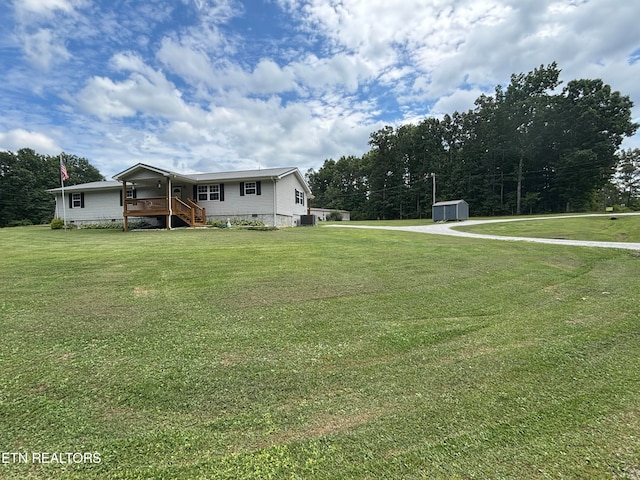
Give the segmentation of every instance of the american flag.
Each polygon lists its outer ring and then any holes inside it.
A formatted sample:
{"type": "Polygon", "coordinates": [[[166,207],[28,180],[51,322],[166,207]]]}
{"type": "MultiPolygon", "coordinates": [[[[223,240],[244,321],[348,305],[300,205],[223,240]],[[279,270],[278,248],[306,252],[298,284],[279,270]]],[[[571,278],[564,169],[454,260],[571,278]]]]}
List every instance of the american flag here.
{"type": "Polygon", "coordinates": [[[63,181],[68,179],[69,177],[65,164],[61,161],[60,166],[60,167],[62,178],[63,181]]]}

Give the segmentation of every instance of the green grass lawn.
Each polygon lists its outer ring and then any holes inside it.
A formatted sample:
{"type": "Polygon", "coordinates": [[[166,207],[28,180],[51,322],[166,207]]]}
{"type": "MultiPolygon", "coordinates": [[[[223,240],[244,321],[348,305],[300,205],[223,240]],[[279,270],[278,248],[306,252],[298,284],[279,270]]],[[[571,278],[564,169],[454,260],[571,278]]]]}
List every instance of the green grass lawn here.
{"type": "Polygon", "coordinates": [[[514,222],[494,223],[457,228],[461,230],[476,233],[511,236],[550,238],[560,238],[574,240],[611,241],[626,242],[640,242],[640,215],[628,216],[611,214],[606,216],[567,218],[557,218],[549,217],[543,220],[526,220],[514,222]]]}
{"type": "Polygon", "coordinates": [[[215,479],[290,478],[301,479],[638,478],[640,474],[640,256],[638,252],[488,241],[393,231],[299,227],[272,232],[229,230],[195,230],[123,232],[99,230],[54,231],[41,227],[0,229],[0,451],[28,454],[26,463],[2,456],[0,478],[30,479],[215,479]],[[97,452],[100,463],[33,463],[33,453],[97,452]]]}

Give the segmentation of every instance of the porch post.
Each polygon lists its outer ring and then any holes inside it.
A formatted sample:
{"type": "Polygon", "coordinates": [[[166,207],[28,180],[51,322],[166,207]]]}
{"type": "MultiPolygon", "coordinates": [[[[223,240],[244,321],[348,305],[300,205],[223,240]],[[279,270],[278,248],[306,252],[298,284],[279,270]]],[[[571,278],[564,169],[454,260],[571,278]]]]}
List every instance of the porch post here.
{"type": "Polygon", "coordinates": [[[170,177],[167,177],[167,188],[166,193],[167,191],[168,213],[169,213],[167,219],[167,230],[171,230],[172,207],[171,188],[171,182],[170,177]]]}
{"type": "Polygon", "coordinates": [[[124,227],[123,229],[125,232],[128,231],[128,222],[127,207],[126,184],[126,180],[123,180],[122,201],[123,199],[123,223],[124,227]]]}
{"type": "Polygon", "coordinates": [[[273,182],[274,187],[273,188],[273,224],[274,228],[277,228],[277,178],[274,177],[273,182]]]}

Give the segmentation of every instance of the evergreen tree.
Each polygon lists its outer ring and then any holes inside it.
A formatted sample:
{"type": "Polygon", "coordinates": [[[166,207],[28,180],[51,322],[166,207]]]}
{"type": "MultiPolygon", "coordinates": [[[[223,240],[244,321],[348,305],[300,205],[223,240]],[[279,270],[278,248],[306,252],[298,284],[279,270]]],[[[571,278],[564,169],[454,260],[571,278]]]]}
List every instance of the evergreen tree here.
{"type": "MultiPolygon", "coordinates": [[[[486,215],[584,210],[594,205],[594,198],[603,198],[603,188],[611,182],[619,160],[616,154],[624,137],[633,135],[639,126],[631,121],[632,101],[599,80],[572,80],[558,93],[560,70],[555,62],[527,73],[513,74],[507,88],[496,87],[493,95],[480,95],[473,110],[444,116],[442,120],[427,118],[417,125],[409,124],[395,128],[388,126],[370,134],[371,150],[360,159],[343,157],[339,162],[327,161],[320,172],[310,178],[317,205],[349,209],[347,198],[357,198],[358,213],[372,219],[416,218],[424,215],[432,201],[434,174],[437,180],[437,200],[465,198],[475,215],[486,215]]],[[[617,175],[626,175],[629,204],[635,193],[633,180],[626,171],[634,168],[627,158],[627,164],[617,175]]]]}
{"type": "Polygon", "coordinates": [[[638,199],[640,196],[640,149],[636,148],[620,152],[618,158],[616,179],[621,191],[623,203],[628,207],[632,208],[638,205],[638,199]]]}

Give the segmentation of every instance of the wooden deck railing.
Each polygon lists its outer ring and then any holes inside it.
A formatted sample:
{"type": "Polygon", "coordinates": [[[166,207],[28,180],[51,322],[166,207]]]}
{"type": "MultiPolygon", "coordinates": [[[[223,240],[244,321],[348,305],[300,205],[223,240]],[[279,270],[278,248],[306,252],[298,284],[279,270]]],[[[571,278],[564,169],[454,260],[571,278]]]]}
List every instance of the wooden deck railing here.
{"type": "Polygon", "coordinates": [[[206,209],[202,207],[190,199],[186,199],[186,203],[193,209],[195,218],[201,222],[201,223],[205,223],[206,221],[206,209]]]}
{"type": "Polygon", "coordinates": [[[165,197],[151,197],[147,198],[126,199],[124,203],[124,217],[151,216],[155,216],[166,215],[168,223],[170,214],[180,218],[191,226],[197,226],[206,224],[206,210],[191,200],[183,201],[176,197],[171,197],[171,211],[169,208],[169,200],[165,197]]]}
{"type": "Polygon", "coordinates": [[[168,214],[168,203],[166,197],[148,197],[150,198],[132,199],[126,199],[124,206],[124,212],[125,216],[141,216],[164,215],[168,214]]]}
{"type": "Polygon", "coordinates": [[[204,225],[206,221],[206,210],[191,200],[187,199],[186,202],[181,200],[177,197],[172,197],[172,214],[179,217],[191,226],[204,225]]]}

